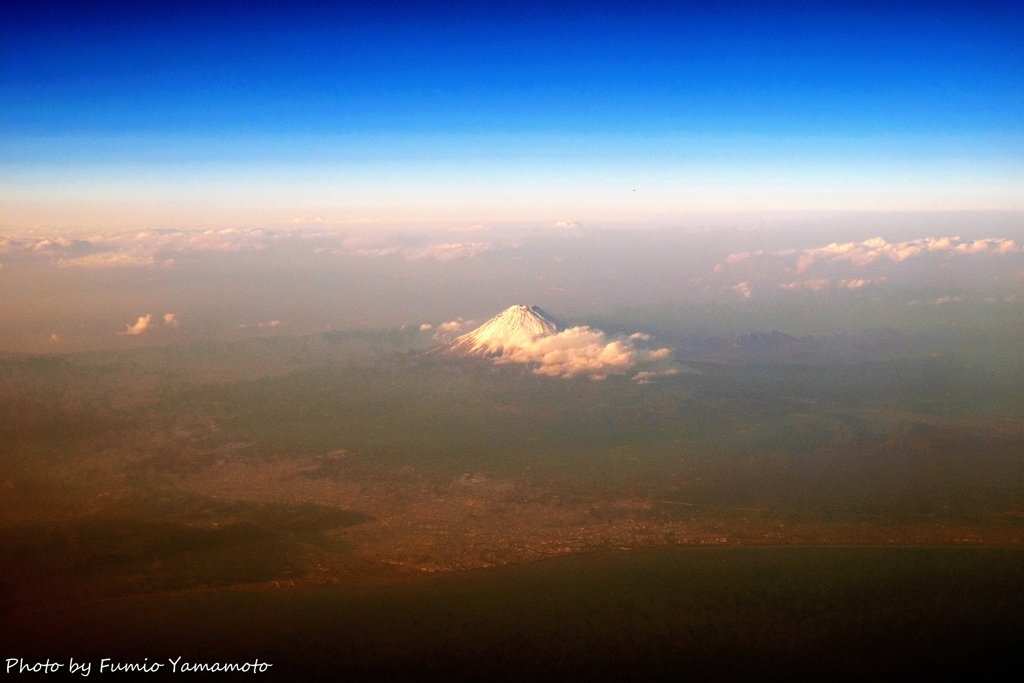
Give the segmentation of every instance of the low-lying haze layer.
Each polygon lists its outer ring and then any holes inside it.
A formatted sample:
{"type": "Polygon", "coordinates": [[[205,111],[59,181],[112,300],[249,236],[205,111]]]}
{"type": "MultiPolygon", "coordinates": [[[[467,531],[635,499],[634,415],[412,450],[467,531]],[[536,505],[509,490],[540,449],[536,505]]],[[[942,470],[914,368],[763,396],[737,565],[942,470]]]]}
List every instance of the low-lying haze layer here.
{"type": "MultiPolygon", "coordinates": [[[[606,318],[626,308],[670,306],[723,306],[719,314],[694,314],[694,324],[704,327],[742,318],[745,304],[753,307],[834,304],[837,311],[875,306],[881,325],[898,308],[913,318],[953,321],[942,309],[958,303],[976,309],[1021,305],[1024,288],[1024,228],[1019,214],[907,214],[758,219],[710,218],[674,229],[642,230],[590,227],[566,220],[551,226],[486,226],[398,231],[320,226],[189,231],[172,229],[86,234],[41,230],[0,237],[0,283],[5,293],[0,309],[6,323],[0,333],[0,347],[10,351],[62,351],[257,333],[310,333],[334,328],[438,325],[457,318],[482,320],[516,301],[534,301],[576,325],[606,318]]],[[[792,333],[837,331],[844,323],[832,316],[814,314],[797,325],[778,317],[773,327],[792,333]]],[[[614,334],[651,330],[599,327],[614,334]]]]}

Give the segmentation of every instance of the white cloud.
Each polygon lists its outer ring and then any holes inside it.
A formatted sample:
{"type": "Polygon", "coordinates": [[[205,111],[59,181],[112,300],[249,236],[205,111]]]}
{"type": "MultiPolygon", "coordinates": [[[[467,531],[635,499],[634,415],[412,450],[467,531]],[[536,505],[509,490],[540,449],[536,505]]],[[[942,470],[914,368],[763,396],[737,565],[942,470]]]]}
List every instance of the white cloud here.
{"type": "Polygon", "coordinates": [[[176,314],[172,313],[166,313],[163,317],[163,321],[166,326],[174,328],[178,328],[180,326],[180,322],[178,319],[176,314]]]}
{"type": "Polygon", "coordinates": [[[134,325],[126,325],[126,331],[120,334],[129,335],[141,335],[149,329],[152,322],[152,314],[147,314],[143,316],[140,316],[134,325]]]}
{"type": "Polygon", "coordinates": [[[731,271],[732,289],[747,299],[755,286],[769,284],[782,290],[806,290],[819,291],[831,286],[841,289],[856,289],[888,281],[898,283],[904,277],[918,282],[929,277],[927,269],[934,273],[947,262],[971,259],[978,263],[980,268],[993,264],[991,271],[995,277],[1004,277],[1005,266],[995,269],[995,259],[1003,259],[1004,264],[1011,266],[1010,257],[1017,258],[1024,253],[1024,246],[1011,239],[1000,237],[967,239],[957,236],[931,236],[892,242],[880,236],[860,241],[838,242],[798,249],[794,248],[731,253],[715,266],[712,273],[722,275],[731,271]],[[915,262],[921,263],[923,267],[909,266],[915,262]]]}
{"type": "Polygon", "coordinates": [[[558,220],[554,225],[555,227],[560,228],[576,228],[580,225],[578,222],[571,220],[558,220]]]}
{"type": "Polygon", "coordinates": [[[0,237],[0,256],[15,256],[47,260],[61,267],[75,268],[154,267],[173,265],[184,254],[216,252],[226,253],[262,251],[272,247],[285,245],[300,252],[368,257],[397,256],[411,261],[433,259],[442,262],[475,257],[486,252],[509,248],[517,248],[515,244],[479,241],[433,241],[422,233],[399,234],[362,231],[356,233],[350,228],[343,228],[319,217],[301,217],[293,221],[298,227],[277,229],[231,228],[200,230],[159,229],[92,235],[87,238],[71,240],[63,237],[0,237]]]}
{"type": "Polygon", "coordinates": [[[64,268],[76,267],[81,268],[141,267],[147,267],[155,265],[156,261],[155,257],[123,252],[107,252],[105,253],[96,253],[74,258],[62,258],[58,260],[58,266],[64,268]]]}
{"type": "Polygon", "coordinates": [[[443,262],[455,260],[472,258],[483,253],[499,249],[503,246],[492,242],[427,242],[420,236],[385,234],[371,234],[367,233],[350,236],[344,239],[334,253],[338,255],[349,255],[367,257],[380,257],[399,256],[409,261],[432,259],[443,262]]]}
{"type": "Polygon", "coordinates": [[[848,261],[858,266],[870,265],[882,258],[887,258],[896,264],[930,252],[944,252],[962,254],[977,254],[989,252],[1003,254],[1020,252],[1020,248],[1011,240],[1004,238],[988,238],[970,241],[966,241],[956,235],[942,237],[928,237],[894,243],[889,242],[880,236],[860,242],[834,243],[825,246],[803,250],[798,263],[798,271],[802,260],[809,264],[819,257],[835,262],[848,261]]]}
{"type": "Polygon", "coordinates": [[[420,331],[427,331],[431,329],[433,329],[433,325],[429,323],[424,323],[419,326],[420,331]]]}
{"type": "Polygon", "coordinates": [[[263,328],[274,328],[279,327],[285,324],[281,321],[277,319],[266,322],[259,322],[256,327],[263,328]]]}
{"type": "Polygon", "coordinates": [[[195,231],[167,229],[135,231],[109,234],[98,234],[80,239],[26,237],[0,240],[0,253],[21,253],[49,259],[60,267],[75,268],[152,267],[173,261],[172,255],[179,253],[213,251],[230,252],[265,249],[268,244],[287,238],[305,239],[311,235],[295,230],[273,230],[225,228],[218,230],[195,231]]]}
{"type": "MultiPolygon", "coordinates": [[[[384,257],[399,254],[402,250],[397,247],[389,247],[385,248],[368,248],[358,249],[348,252],[353,255],[365,257],[384,257]]],[[[338,255],[344,254],[345,252],[337,249],[334,253],[338,255]]]]}
{"type": "Polygon", "coordinates": [[[799,256],[796,263],[796,273],[802,273],[808,269],[814,262],[814,258],[812,255],[804,253],[799,256]]]}
{"type": "Polygon", "coordinates": [[[677,368],[667,368],[669,369],[658,371],[639,371],[632,379],[636,381],[640,384],[650,384],[652,380],[660,376],[669,376],[679,374],[680,370],[677,368]]]}
{"type": "Polygon", "coordinates": [[[467,320],[460,317],[456,319],[441,323],[435,327],[435,331],[432,337],[435,341],[446,343],[458,336],[472,329],[476,326],[476,321],[467,320]]]}
{"type": "Polygon", "coordinates": [[[583,376],[598,380],[630,372],[638,365],[649,363],[664,364],[670,361],[671,349],[650,350],[638,348],[630,337],[609,339],[604,332],[586,327],[574,327],[552,335],[542,336],[521,340],[515,347],[506,347],[501,356],[495,359],[495,363],[514,363],[535,364],[534,373],[556,377],[570,378],[583,376]]]}
{"type": "Polygon", "coordinates": [[[461,317],[455,320],[442,323],[438,326],[438,330],[442,332],[450,332],[461,331],[468,328],[473,323],[470,321],[464,321],[461,317]]]}
{"type": "Polygon", "coordinates": [[[813,291],[822,291],[828,288],[830,284],[829,279],[807,279],[809,280],[797,281],[780,284],[778,288],[785,290],[798,290],[805,289],[813,291]]]}
{"type": "Polygon", "coordinates": [[[988,242],[984,240],[976,240],[972,242],[960,244],[956,246],[956,251],[961,253],[970,254],[980,253],[988,250],[990,246],[988,242]]]}
{"type": "Polygon", "coordinates": [[[749,299],[752,295],[752,291],[750,287],[747,282],[741,282],[729,288],[733,291],[737,292],[744,299],[749,299]]]}
{"type": "Polygon", "coordinates": [[[866,278],[844,279],[839,282],[839,287],[850,289],[858,289],[873,284],[884,282],[886,280],[885,276],[873,279],[866,278]]]}
{"type": "Polygon", "coordinates": [[[478,242],[471,243],[448,243],[434,244],[423,248],[406,250],[405,257],[409,261],[431,258],[444,262],[464,258],[470,258],[495,248],[493,244],[478,242]]]}
{"type": "MultiPolygon", "coordinates": [[[[767,255],[775,259],[789,260],[796,273],[803,273],[816,264],[824,262],[833,263],[847,262],[857,266],[867,266],[882,260],[899,263],[931,253],[946,253],[952,255],[1001,254],[1019,253],[1024,250],[1011,239],[1003,238],[989,238],[974,240],[965,240],[957,236],[926,237],[898,242],[890,242],[880,236],[858,242],[832,243],[822,246],[800,249],[779,249],[767,255]]],[[[727,255],[724,263],[736,265],[762,255],[762,252],[744,252],[727,255]]]]}

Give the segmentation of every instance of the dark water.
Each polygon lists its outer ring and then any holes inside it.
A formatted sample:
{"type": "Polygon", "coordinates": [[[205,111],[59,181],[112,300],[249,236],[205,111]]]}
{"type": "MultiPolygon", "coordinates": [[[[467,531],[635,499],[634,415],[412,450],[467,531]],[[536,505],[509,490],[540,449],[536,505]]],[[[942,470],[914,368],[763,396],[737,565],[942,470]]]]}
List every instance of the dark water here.
{"type": "MultiPolygon", "coordinates": [[[[1024,551],[995,549],[763,548],[759,549],[677,549],[590,555],[384,586],[256,591],[236,590],[121,600],[10,619],[1,629],[3,656],[94,662],[90,678],[113,679],[96,671],[103,656],[120,662],[165,661],[168,657],[197,662],[273,662],[271,671],[254,677],[274,680],[613,679],[648,679],[671,674],[689,680],[872,679],[958,673],[982,674],[1003,665],[1020,668],[1017,655],[1024,643],[1024,551]]],[[[155,678],[153,674],[124,675],[125,680],[155,678]]],[[[243,674],[219,674],[217,680],[241,678],[243,674]]]]}

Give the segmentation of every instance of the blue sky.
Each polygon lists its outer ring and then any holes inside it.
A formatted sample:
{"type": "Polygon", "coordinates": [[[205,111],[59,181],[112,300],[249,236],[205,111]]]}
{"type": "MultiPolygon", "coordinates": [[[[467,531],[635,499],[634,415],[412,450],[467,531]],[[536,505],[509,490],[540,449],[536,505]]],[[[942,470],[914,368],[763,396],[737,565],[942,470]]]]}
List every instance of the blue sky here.
{"type": "Polygon", "coordinates": [[[142,10],[104,3],[41,3],[15,5],[0,33],[0,180],[8,230],[38,224],[83,227],[110,224],[280,222],[313,212],[344,222],[600,219],[642,221],[696,210],[853,209],[1018,209],[1024,207],[1024,10],[1012,4],[722,3],[415,3],[317,4],[168,3],[142,10]]]}

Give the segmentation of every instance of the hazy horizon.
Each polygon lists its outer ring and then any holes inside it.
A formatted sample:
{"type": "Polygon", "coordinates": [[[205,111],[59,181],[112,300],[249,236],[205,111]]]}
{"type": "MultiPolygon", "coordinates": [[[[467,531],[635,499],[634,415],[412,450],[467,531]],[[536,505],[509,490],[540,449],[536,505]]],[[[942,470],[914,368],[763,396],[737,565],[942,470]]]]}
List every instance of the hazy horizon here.
{"type": "MultiPolygon", "coordinates": [[[[514,303],[536,304],[573,320],[610,318],[629,310],[725,305],[740,312],[838,303],[852,311],[846,322],[827,312],[802,322],[791,313],[771,323],[753,315],[746,329],[776,329],[789,333],[825,333],[884,326],[901,307],[911,319],[931,318],[933,325],[952,324],[958,316],[983,320],[998,309],[1024,307],[1024,233],[1017,213],[942,213],[934,214],[842,214],[756,221],[740,227],[705,216],[702,224],[687,228],[604,228],[568,221],[546,226],[470,226],[451,229],[381,230],[372,227],[300,226],[281,228],[159,229],[59,234],[41,229],[0,238],[0,280],[8,291],[0,310],[7,322],[0,334],[0,349],[11,352],[51,352],[115,348],[198,339],[229,339],[256,334],[311,334],[332,329],[435,325],[457,318],[484,320],[514,303]],[[132,330],[147,315],[152,323],[132,330]]],[[[698,315],[690,321],[692,332],[715,332],[711,315],[698,315]]]]}

